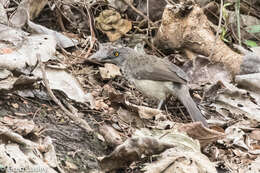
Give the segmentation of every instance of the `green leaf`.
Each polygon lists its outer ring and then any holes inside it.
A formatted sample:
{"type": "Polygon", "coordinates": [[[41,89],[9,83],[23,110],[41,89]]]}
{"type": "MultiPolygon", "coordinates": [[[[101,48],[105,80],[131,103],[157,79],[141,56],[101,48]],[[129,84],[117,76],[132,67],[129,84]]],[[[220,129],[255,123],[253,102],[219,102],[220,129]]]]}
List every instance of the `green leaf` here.
{"type": "Polygon", "coordinates": [[[222,6],[225,8],[232,5],[234,3],[226,3],[222,6]]]}
{"type": "Polygon", "coordinates": [[[226,34],[227,32],[226,28],[222,27],[221,30],[222,30],[220,38],[222,39],[220,40],[224,40],[222,41],[229,43],[230,41],[226,38],[226,34]]]}
{"type": "Polygon", "coordinates": [[[257,47],[258,46],[257,43],[251,40],[245,40],[244,42],[247,46],[252,47],[257,47]]]}
{"type": "Polygon", "coordinates": [[[230,6],[233,4],[231,3],[225,3],[223,6],[223,10],[222,8],[223,14],[223,19],[226,21],[228,17],[228,13],[226,9],[226,7],[230,6]]]}
{"type": "Polygon", "coordinates": [[[250,33],[260,33],[260,25],[251,25],[253,26],[249,26],[245,29],[250,33]]]}

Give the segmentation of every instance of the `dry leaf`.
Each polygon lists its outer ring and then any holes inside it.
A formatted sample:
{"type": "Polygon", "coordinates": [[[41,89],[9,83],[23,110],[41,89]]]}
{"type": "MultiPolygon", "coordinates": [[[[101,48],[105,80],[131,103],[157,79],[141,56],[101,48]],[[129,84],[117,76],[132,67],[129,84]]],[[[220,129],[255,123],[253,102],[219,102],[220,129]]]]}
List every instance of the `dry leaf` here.
{"type": "Polygon", "coordinates": [[[108,37],[111,42],[115,41],[132,29],[132,25],[131,21],[125,20],[126,19],[121,19],[121,17],[119,13],[113,10],[105,10],[100,13],[99,17],[96,18],[96,22],[97,28],[101,30],[102,32],[106,33],[108,37]]]}
{"type": "Polygon", "coordinates": [[[111,154],[103,158],[100,158],[100,165],[103,171],[108,171],[128,166],[129,164],[130,163],[134,161],[139,160],[142,155],[151,155],[160,153],[166,149],[174,147],[174,145],[169,143],[162,142],[159,140],[155,138],[149,137],[135,137],[127,140],[122,144],[115,149],[111,154]]]}
{"type": "Polygon", "coordinates": [[[259,140],[260,142],[260,130],[255,130],[253,131],[249,134],[250,138],[257,140],[259,140]]]}
{"type": "Polygon", "coordinates": [[[100,74],[103,80],[104,79],[108,79],[115,78],[117,76],[121,76],[120,68],[117,66],[113,64],[106,63],[104,67],[101,67],[99,68],[100,74]]]}
{"type": "Polygon", "coordinates": [[[12,107],[16,109],[20,108],[18,107],[20,106],[16,103],[11,103],[12,107]]]}
{"type": "Polygon", "coordinates": [[[156,159],[159,161],[153,163],[147,164],[142,170],[146,172],[144,173],[157,173],[161,172],[168,173],[217,173],[216,168],[215,170],[215,165],[211,162],[209,160],[206,156],[199,152],[187,152],[179,151],[174,148],[167,150],[159,156],[161,157],[156,159]]]}
{"type": "Polygon", "coordinates": [[[99,126],[99,131],[101,135],[105,138],[106,143],[110,144],[109,145],[114,147],[119,145],[123,143],[123,142],[120,135],[118,131],[117,131],[112,127],[108,125],[104,124],[105,125],[99,126]]]}
{"type": "Polygon", "coordinates": [[[225,134],[214,130],[208,129],[210,128],[206,128],[199,122],[195,122],[193,123],[185,124],[179,128],[180,131],[185,132],[191,137],[200,141],[201,146],[204,146],[208,144],[213,143],[213,142],[223,138],[225,135],[225,134]]]}
{"type": "Polygon", "coordinates": [[[72,170],[78,170],[78,168],[74,163],[67,161],[65,161],[65,167],[72,170]]]}

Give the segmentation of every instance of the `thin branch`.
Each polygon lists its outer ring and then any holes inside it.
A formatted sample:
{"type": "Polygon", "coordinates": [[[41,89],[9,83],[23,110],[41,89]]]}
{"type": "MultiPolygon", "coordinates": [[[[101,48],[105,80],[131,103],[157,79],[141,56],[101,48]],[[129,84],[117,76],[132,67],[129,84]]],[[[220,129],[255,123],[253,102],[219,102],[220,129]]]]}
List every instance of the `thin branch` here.
{"type": "Polygon", "coordinates": [[[78,117],[80,116],[78,115],[74,112],[74,114],[72,113],[63,106],[62,104],[53,93],[50,87],[49,82],[47,78],[47,77],[44,64],[42,62],[39,54],[37,54],[37,59],[39,63],[42,74],[43,81],[47,90],[47,91],[49,95],[52,99],[66,114],[72,120],[76,123],[88,133],[92,133],[93,131],[93,130],[88,124],[86,121],[78,117]],[[74,115],[75,114],[77,115],[74,115]]]}
{"type": "Polygon", "coordinates": [[[237,22],[237,27],[238,37],[239,45],[241,45],[241,38],[240,23],[240,0],[238,0],[236,1],[235,10],[237,22]]]}
{"type": "MultiPolygon", "coordinates": [[[[146,6],[147,10],[146,8],[147,14],[147,18],[150,19],[149,17],[150,17],[149,11],[149,7],[150,3],[149,0],[147,0],[147,8],[146,6]]],[[[148,22],[148,28],[147,35],[149,39],[150,29],[150,22],[148,22]]]]}
{"type": "Polygon", "coordinates": [[[91,33],[90,46],[85,56],[84,55],[84,59],[87,59],[89,57],[90,53],[93,48],[96,41],[95,33],[94,31],[92,18],[89,7],[88,8],[87,4],[85,4],[85,7],[87,11],[89,20],[90,30],[91,33]]]}
{"type": "Polygon", "coordinates": [[[127,1],[129,0],[120,0],[122,1],[128,5],[130,7],[138,14],[148,21],[153,27],[154,25],[154,24],[149,18],[136,8],[129,2],[127,1]]]}
{"type": "Polygon", "coordinates": [[[22,145],[29,147],[36,148],[40,148],[40,145],[31,141],[27,139],[24,139],[23,136],[22,136],[19,134],[15,133],[7,128],[6,127],[2,127],[2,125],[0,129],[0,134],[1,136],[5,136],[9,138],[10,140],[22,145]]]}

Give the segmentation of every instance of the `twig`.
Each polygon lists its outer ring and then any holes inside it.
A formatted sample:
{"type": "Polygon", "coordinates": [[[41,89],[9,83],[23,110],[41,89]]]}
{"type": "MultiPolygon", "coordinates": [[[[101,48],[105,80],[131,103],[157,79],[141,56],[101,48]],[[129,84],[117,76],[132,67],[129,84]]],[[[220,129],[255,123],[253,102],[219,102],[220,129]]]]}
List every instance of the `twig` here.
{"type": "Polygon", "coordinates": [[[57,7],[56,9],[56,13],[58,20],[58,22],[60,26],[62,32],[66,32],[66,28],[65,27],[62,19],[62,15],[60,9],[59,11],[57,7]]]}
{"type": "Polygon", "coordinates": [[[148,39],[144,39],[144,40],[148,46],[152,48],[152,50],[156,50],[159,54],[160,55],[163,57],[167,56],[166,55],[158,49],[151,43],[150,43],[148,39]]]}
{"type": "MultiPolygon", "coordinates": [[[[149,2],[151,1],[147,0],[147,18],[150,19],[149,16],[150,16],[149,13],[149,2]]],[[[148,28],[147,35],[149,39],[150,29],[150,23],[148,21],[148,28]]]]}
{"type": "Polygon", "coordinates": [[[168,4],[176,4],[174,1],[170,0],[166,0],[164,1],[168,4]]]}
{"type": "Polygon", "coordinates": [[[37,113],[38,115],[38,113],[42,108],[43,107],[39,107],[35,112],[33,115],[33,121],[36,115],[37,113]]]}
{"type": "Polygon", "coordinates": [[[122,1],[128,5],[130,7],[138,14],[148,21],[148,23],[150,23],[153,27],[154,25],[154,24],[149,18],[136,8],[129,2],[127,1],[129,0],[120,0],[122,1]]]}
{"type": "Polygon", "coordinates": [[[165,136],[169,134],[170,134],[170,132],[166,132],[157,139],[161,139],[165,136]]]}
{"type": "Polygon", "coordinates": [[[84,55],[84,59],[87,59],[89,57],[90,53],[93,48],[96,41],[95,33],[93,27],[93,23],[92,18],[90,13],[90,9],[88,7],[86,3],[85,2],[85,7],[87,11],[89,20],[90,30],[91,33],[90,46],[85,56],[84,55]]]}
{"type": "MultiPolygon", "coordinates": [[[[149,30],[146,28],[142,29],[137,26],[133,26],[133,28],[140,32],[147,32],[149,30]]],[[[150,27],[150,30],[157,29],[159,28],[157,27],[150,27]]],[[[136,31],[135,30],[135,32],[136,32],[136,31]]]]}
{"type": "Polygon", "coordinates": [[[71,140],[74,141],[80,142],[81,140],[76,137],[72,137],[66,134],[59,129],[43,129],[45,130],[41,131],[39,135],[43,134],[41,133],[50,132],[55,132],[60,134],[66,137],[66,138],[71,140]]]}
{"type": "Polygon", "coordinates": [[[177,106],[182,115],[182,118],[183,116],[185,120],[188,120],[187,116],[185,115],[183,111],[180,107],[179,105],[177,106]]]}
{"type": "Polygon", "coordinates": [[[92,133],[93,131],[93,130],[88,124],[86,121],[80,118],[79,117],[76,113],[76,115],[73,114],[62,105],[62,104],[53,93],[50,87],[49,82],[47,78],[46,71],[45,72],[45,67],[42,62],[39,54],[37,54],[37,59],[39,62],[40,67],[41,69],[43,81],[47,90],[47,91],[49,95],[52,99],[67,115],[72,120],[76,123],[88,133],[92,133]]]}
{"type": "Polygon", "coordinates": [[[238,37],[239,45],[241,45],[241,38],[240,23],[240,0],[238,0],[236,1],[235,10],[237,22],[237,27],[238,37]]]}
{"type": "Polygon", "coordinates": [[[9,138],[11,140],[27,147],[35,148],[39,148],[39,145],[38,144],[31,141],[27,139],[24,139],[23,136],[22,136],[19,134],[13,132],[5,127],[2,127],[1,125],[0,132],[0,136],[5,136],[9,138]]]}
{"type": "MultiPolygon", "coordinates": [[[[70,22],[70,23],[74,28],[78,28],[77,27],[69,17],[64,14],[64,11],[60,9],[60,6],[62,6],[58,3],[61,3],[65,5],[70,5],[65,3],[64,3],[61,1],[54,1],[55,5],[56,3],[56,8],[65,19],[69,22],[70,22]]],[[[74,7],[76,10],[77,8],[72,5],[70,6],[74,7]]],[[[64,28],[66,29],[65,26],[64,28]]]]}

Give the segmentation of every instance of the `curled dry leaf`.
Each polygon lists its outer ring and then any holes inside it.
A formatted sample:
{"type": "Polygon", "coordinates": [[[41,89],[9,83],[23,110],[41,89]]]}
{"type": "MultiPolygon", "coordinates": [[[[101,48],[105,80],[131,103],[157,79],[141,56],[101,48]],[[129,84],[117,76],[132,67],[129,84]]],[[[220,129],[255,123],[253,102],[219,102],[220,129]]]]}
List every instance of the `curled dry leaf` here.
{"type": "Polygon", "coordinates": [[[96,101],[95,102],[95,109],[98,110],[102,110],[106,111],[110,108],[109,107],[103,100],[98,100],[96,101]]]}
{"type": "Polygon", "coordinates": [[[229,127],[225,130],[226,138],[223,139],[224,143],[225,141],[226,146],[230,146],[228,147],[234,146],[239,147],[246,150],[247,152],[250,148],[245,142],[245,137],[246,133],[240,128],[240,124],[238,123],[229,127]]]}
{"type": "Polygon", "coordinates": [[[134,161],[139,160],[142,155],[148,155],[158,154],[167,149],[170,148],[174,147],[174,145],[169,143],[162,142],[159,140],[155,138],[149,137],[135,137],[127,140],[122,144],[115,149],[111,154],[105,157],[100,160],[100,165],[103,171],[108,171],[128,166],[129,164],[130,163],[134,161]]]}
{"type": "Polygon", "coordinates": [[[76,46],[78,43],[77,39],[71,38],[61,33],[50,29],[46,27],[42,26],[38,24],[36,24],[30,21],[27,22],[29,28],[35,32],[39,34],[45,34],[53,36],[57,42],[57,44],[63,48],[67,48],[76,46]]]}
{"type": "Polygon", "coordinates": [[[154,130],[142,129],[140,130],[136,130],[135,134],[131,138],[127,140],[122,144],[120,145],[109,155],[99,159],[100,165],[103,171],[108,171],[128,166],[131,162],[139,160],[143,155],[150,156],[159,154],[170,148],[176,148],[182,155],[184,158],[186,152],[196,153],[197,156],[200,151],[200,145],[198,141],[191,138],[186,135],[187,134],[177,132],[173,130],[154,130]]]}
{"type": "Polygon", "coordinates": [[[113,64],[106,63],[104,67],[99,67],[100,74],[103,80],[104,78],[105,80],[115,78],[117,76],[121,76],[120,68],[117,66],[113,64]]]}
{"type": "Polygon", "coordinates": [[[162,114],[162,111],[148,107],[141,106],[137,106],[138,110],[138,115],[139,113],[140,118],[145,119],[153,119],[155,118],[156,120],[161,119],[159,120],[164,120],[168,119],[166,117],[166,115],[162,114]]]}
{"type": "Polygon", "coordinates": [[[105,33],[108,37],[111,42],[115,41],[121,37],[123,35],[130,31],[132,27],[132,22],[121,18],[120,14],[117,12],[113,10],[105,10],[100,13],[99,17],[96,18],[96,24],[98,29],[105,33]]]}
{"type": "Polygon", "coordinates": [[[118,118],[118,122],[121,127],[123,126],[122,123],[124,124],[126,123],[130,125],[131,123],[131,127],[142,128],[144,127],[144,123],[142,119],[134,112],[132,112],[126,109],[120,107],[117,111],[118,118]]]}
{"type": "Polygon", "coordinates": [[[252,120],[260,121],[260,117],[258,115],[260,114],[259,105],[260,98],[258,93],[250,92],[246,90],[238,88],[230,83],[225,83],[224,81],[222,89],[223,88],[221,93],[219,92],[215,95],[211,95],[212,98],[216,97],[215,102],[210,105],[216,107],[216,111],[225,117],[229,118],[230,112],[235,118],[239,119],[241,119],[244,117],[240,115],[243,115],[247,117],[252,120]]]}
{"type": "Polygon", "coordinates": [[[65,161],[65,167],[68,169],[74,170],[74,171],[78,170],[78,169],[77,165],[71,162],[67,161],[65,161]]]}
{"type": "Polygon", "coordinates": [[[161,110],[156,109],[148,107],[143,106],[139,106],[131,103],[127,101],[124,102],[124,103],[129,109],[134,111],[137,112],[140,117],[140,118],[145,119],[150,119],[163,120],[167,120],[166,115],[163,114],[161,110]]]}
{"type": "Polygon", "coordinates": [[[199,140],[202,147],[214,142],[225,137],[225,134],[214,130],[208,129],[210,128],[206,128],[199,122],[195,122],[193,123],[185,124],[180,127],[179,130],[183,132],[185,132],[191,137],[195,139],[199,140]]]}
{"type": "Polygon", "coordinates": [[[137,115],[142,119],[149,119],[162,120],[166,120],[167,118],[165,114],[163,114],[161,110],[156,109],[148,107],[143,106],[139,106],[131,103],[126,100],[124,94],[118,93],[112,91],[108,93],[110,98],[111,102],[120,103],[124,104],[128,109],[132,111],[139,114],[137,115]]]}
{"type": "Polygon", "coordinates": [[[161,154],[155,163],[150,163],[146,165],[142,170],[146,173],[157,173],[159,172],[170,173],[217,173],[216,168],[215,170],[215,165],[211,162],[209,160],[206,156],[199,152],[187,152],[179,151],[174,148],[172,148],[165,151],[165,152],[161,154]]]}
{"type": "Polygon", "coordinates": [[[100,133],[104,138],[105,139],[107,144],[109,144],[109,145],[114,147],[119,145],[123,143],[123,142],[120,135],[118,131],[115,130],[115,129],[108,125],[104,124],[105,125],[99,126],[99,131],[100,133]]]}
{"type": "MultiPolygon", "coordinates": [[[[54,67],[49,67],[49,66],[45,68],[48,81],[49,81],[50,87],[51,89],[55,89],[61,91],[65,93],[68,98],[69,96],[69,98],[79,102],[87,102],[91,103],[93,102],[93,98],[89,95],[87,95],[79,82],[74,76],[66,71],[67,70],[57,68],[53,66],[54,67]]],[[[33,72],[34,75],[41,78],[42,76],[42,74],[40,68],[36,68],[33,72]]]]}

